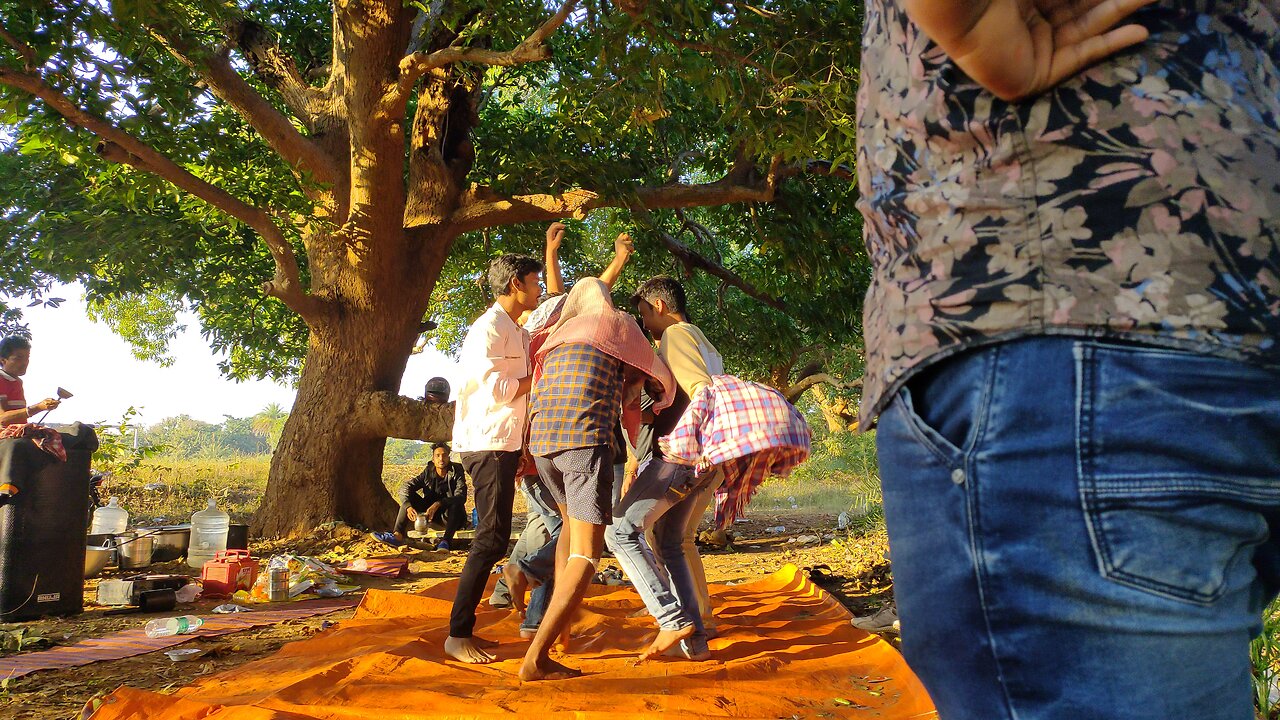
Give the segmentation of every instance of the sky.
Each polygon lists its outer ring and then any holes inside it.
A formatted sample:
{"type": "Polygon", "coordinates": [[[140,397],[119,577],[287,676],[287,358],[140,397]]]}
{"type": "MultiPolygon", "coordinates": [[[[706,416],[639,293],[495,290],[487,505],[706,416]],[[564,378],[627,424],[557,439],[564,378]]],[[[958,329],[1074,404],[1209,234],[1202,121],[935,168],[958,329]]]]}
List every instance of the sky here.
{"type": "MultiPolygon", "coordinates": [[[[179,318],[188,328],[170,343],[170,356],[176,361],[169,367],[133,358],[128,345],[103,324],[93,322],[87,316],[82,287],[78,285],[55,286],[46,296],[66,299],[58,308],[38,307],[24,309],[24,320],[32,335],[31,363],[23,381],[28,405],[54,395],[59,386],[75,395],[49,414],[47,422],[68,423],[73,421],[118,423],[130,405],[140,412],[139,424],[152,425],[166,418],[184,414],[209,423],[221,422],[225,415],[249,417],[273,402],[287,410],[293,405],[294,388],[269,381],[234,382],[222,376],[217,366],[218,359],[201,336],[197,317],[189,314],[179,318]]],[[[452,359],[430,347],[410,357],[400,390],[402,395],[421,398],[426,380],[435,375],[445,376],[455,388],[460,377],[459,367],[452,359]]]]}

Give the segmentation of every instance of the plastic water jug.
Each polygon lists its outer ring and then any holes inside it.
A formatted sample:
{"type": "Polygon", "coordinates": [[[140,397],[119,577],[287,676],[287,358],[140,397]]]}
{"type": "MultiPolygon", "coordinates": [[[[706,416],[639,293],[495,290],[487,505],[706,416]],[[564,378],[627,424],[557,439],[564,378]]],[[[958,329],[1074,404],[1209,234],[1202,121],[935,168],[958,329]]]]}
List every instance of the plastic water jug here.
{"type": "Polygon", "coordinates": [[[95,509],[89,534],[117,534],[122,533],[126,530],[128,522],[128,512],[118,506],[118,497],[109,497],[108,505],[95,509]]]}
{"type": "Polygon", "coordinates": [[[217,508],[215,502],[212,498],[208,500],[207,509],[192,514],[190,537],[187,558],[188,566],[202,569],[205,563],[215,558],[218,553],[225,550],[229,526],[229,515],[217,508]]]}

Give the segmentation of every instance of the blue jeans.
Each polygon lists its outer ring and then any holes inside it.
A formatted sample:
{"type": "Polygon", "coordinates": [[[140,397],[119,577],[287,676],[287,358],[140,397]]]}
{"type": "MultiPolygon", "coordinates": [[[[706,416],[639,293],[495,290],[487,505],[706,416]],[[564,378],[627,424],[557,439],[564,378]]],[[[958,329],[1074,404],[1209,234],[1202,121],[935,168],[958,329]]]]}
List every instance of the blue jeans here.
{"type": "Polygon", "coordinates": [[[1280,373],[1224,359],[1130,344],[1061,338],[1034,338],[980,348],[941,362],[912,379],[880,417],[877,439],[904,653],[946,720],[1252,719],[1248,642],[1260,629],[1260,612],[1276,593],[1280,574],[1280,545],[1271,534],[1280,515],[1280,373]]]}
{"type": "Polygon", "coordinates": [[[545,544],[529,553],[516,562],[526,574],[538,579],[542,583],[530,592],[529,599],[521,630],[537,630],[548,606],[554,589],[555,549],[562,527],[562,519],[554,502],[539,479],[520,484],[530,511],[535,512],[541,517],[549,537],[545,544]]]}
{"type": "Polygon", "coordinates": [[[720,475],[714,472],[694,480],[692,467],[667,462],[654,457],[615,508],[613,525],[607,533],[612,535],[616,557],[650,612],[663,630],[678,629],[694,625],[696,637],[706,636],[699,605],[699,590],[684,553],[685,530],[693,513],[699,508],[700,492],[706,484],[721,481],[720,475]],[[654,540],[658,547],[651,549],[645,538],[645,530],[653,526],[654,540]],[[674,487],[688,492],[679,500],[668,491],[674,487]],[[655,557],[654,550],[661,556],[661,566],[655,557]]]}

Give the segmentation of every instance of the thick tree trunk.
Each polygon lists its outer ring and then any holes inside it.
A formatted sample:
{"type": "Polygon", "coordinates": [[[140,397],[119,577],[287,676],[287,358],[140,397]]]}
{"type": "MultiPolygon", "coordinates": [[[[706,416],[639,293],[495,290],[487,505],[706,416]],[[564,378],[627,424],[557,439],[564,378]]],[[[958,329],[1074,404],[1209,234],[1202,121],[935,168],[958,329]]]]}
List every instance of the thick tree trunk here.
{"type": "Polygon", "coordinates": [[[857,430],[857,415],[855,409],[851,407],[847,401],[830,393],[820,386],[814,385],[811,390],[817,405],[821,411],[831,433],[851,432],[857,430]]]}
{"type": "Polygon", "coordinates": [[[282,537],[306,532],[319,524],[336,519],[372,529],[389,529],[397,507],[381,480],[385,435],[370,427],[358,407],[368,403],[369,394],[397,391],[421,314],[401,307],[340,317],[313,329],[294,404],[273,457],[266,493],[252,524],[256,537],[282,537]]]}

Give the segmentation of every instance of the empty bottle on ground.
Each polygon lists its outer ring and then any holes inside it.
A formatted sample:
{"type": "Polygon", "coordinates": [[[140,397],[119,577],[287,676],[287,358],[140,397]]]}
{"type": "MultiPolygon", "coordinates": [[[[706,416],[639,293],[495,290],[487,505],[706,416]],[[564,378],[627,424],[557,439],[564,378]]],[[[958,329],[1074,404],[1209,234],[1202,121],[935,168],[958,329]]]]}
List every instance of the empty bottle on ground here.
{"type": "Polygon", "coordinates": [[[229,526],[229,515],[217,508],[215,502],[211,497],[208,501],[207,509],[192,514],[189,545],[186,562],[193,568],[202,568],[205,562],[214,559],[218,552],[225,551],[229,526]]]}
{"type": "Polygon", "coordinates": [[[153,638],[194,633],[203,625],[203,621],[200,617],[192,615],[185,615],[176,617],[154,619],[147,622],[144,631],[148,637],[153,638]]]}

